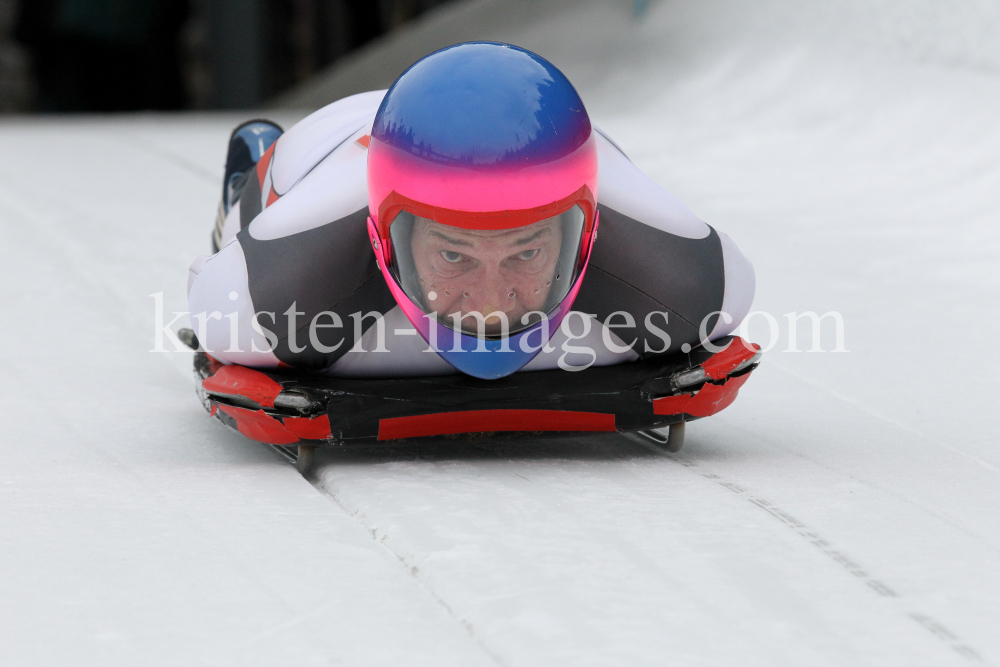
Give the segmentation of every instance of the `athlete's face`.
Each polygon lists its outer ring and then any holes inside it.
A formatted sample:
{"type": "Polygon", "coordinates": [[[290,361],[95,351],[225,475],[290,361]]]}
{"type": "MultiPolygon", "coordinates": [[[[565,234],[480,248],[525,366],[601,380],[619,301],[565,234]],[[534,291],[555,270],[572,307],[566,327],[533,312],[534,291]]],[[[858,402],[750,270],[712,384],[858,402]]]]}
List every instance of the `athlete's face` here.
{"type": "MultiPolygon", "coordinates": [[[[557,220],[547,220],[513,230],[486,231],[461,229],[440,224],[426,218],[417,218],[412,237],[412,252],[425,302],[429,310],[449,324],[454,313],[462,314],[462,329],[475,333],[477,324],[474,317],[463,317],[476,312],[486,318],[486,333],[492,335],[502,333],[502,320],[496,313],[504,313],[511,327],[517,326],[522,316],[531,311],[541,310],[557,277],[555,273],[562,243],[562,228],[557,220]]],[[[565,281],[569,276],[559,276],[565,281]]]]}

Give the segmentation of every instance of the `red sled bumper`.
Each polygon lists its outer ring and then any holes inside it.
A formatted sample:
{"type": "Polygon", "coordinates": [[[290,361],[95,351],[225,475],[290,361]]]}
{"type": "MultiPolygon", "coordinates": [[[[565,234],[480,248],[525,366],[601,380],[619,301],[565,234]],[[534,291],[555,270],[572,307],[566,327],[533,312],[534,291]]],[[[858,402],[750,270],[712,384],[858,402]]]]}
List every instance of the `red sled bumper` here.
{"type": "Polygon", "coordinates": [[[631,432],[659,428],[716,414],[730,405],[760,360],[759,347],[735,336],[714,343],[725,350],[714,354],[701,348],[691,352],[572,373],[558,370],[519,373],[497,380],[483,380],[464,375],[368,380],[333,378],[298,372],[264,372],[236,365],[223,365],[201,351],[194,359],[202,404],[220,421],[252,440],[277,445],[344,445],[413,438],[479,433],[542,433],[631,432]]]}

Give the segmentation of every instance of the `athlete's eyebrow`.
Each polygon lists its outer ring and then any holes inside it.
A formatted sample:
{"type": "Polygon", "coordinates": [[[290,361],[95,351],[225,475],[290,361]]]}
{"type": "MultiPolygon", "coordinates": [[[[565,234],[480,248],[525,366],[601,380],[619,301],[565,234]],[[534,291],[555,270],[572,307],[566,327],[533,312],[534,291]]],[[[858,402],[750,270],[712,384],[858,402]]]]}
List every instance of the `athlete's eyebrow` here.
{"type": "Polygon", "coordinates": [[[473,244],[469,242],[457,239],[452,238],[438,231],[432,230],[429,233],[454,245],[472,247],[473,244]]]}
{"type": "Polygon", "coordinates": [[[551,228],[545,228],[537,231],[529,236],[525,238],[516,240],[515,243],[519,245],[528,243],[532,241],[537,239],[543,235],[551,232],[551,228]]]}

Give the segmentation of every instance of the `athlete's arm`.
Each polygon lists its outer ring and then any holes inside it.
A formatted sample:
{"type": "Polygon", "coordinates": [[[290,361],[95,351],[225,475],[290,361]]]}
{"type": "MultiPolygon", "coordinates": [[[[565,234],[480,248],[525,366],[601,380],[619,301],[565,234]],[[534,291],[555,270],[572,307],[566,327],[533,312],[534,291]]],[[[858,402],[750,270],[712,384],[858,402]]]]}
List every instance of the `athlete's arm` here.
{"type": "Polygon", "coordinates": [[[718,233],[642,172],[607,138],[598,132],[600,226],[590,263],[574,309],[595,314],[603,321],[613,313],[627,313],[616,316],[616,333],[628,343],[635,341],[634,350],[642,357],[679,350],[684,343],[695,346],[704,338],[714,340],[734,330],[749,311],[754,289],[753,267],[728,237],[718,233]],[[725,311],[731,319],[727,324],[718,312],[725,311]],[[632,322],[634,326],[620,326],[632,322]]]}
{"type": "MultiPolygon", "coordinates": [[[[386,310],[394,304],[374,263],[374,256],[368,245],[365,221],[367,217],[366,148],[360,140],[368,132],[383,91],[350,97],[321,110],[287,131],[250,174],[237,204],[232,207],[223,227],[236,237],[210,260],[195,260],[189,278],[189,301],[193,326],[207,352],[224,362],[271,368],[281,361],[297,367],[326,368],[353,346],[356,331],[347,310],[386,310]]],[[[361,332],[373,324],[370,317],[361,332]]]]}

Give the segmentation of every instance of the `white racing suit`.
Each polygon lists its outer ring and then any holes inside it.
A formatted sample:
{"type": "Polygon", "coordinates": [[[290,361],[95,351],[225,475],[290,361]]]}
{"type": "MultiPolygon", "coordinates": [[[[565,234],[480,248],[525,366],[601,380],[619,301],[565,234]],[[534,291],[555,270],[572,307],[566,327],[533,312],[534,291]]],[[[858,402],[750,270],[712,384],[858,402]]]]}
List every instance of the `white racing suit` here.
{"type": "MultiPolygon", "coordinates": [[[[222,362],[267,369],[290,367],[341,377],[392,377],[437,375],[458,372],[428,347],[396,304],[376,264],[367,233],[368,193],[366,179],[367,141],[384,90],[351,96],[320,109],[285,132],[261,159],[226,216],[220,216],[216,238],[222,250],[192,263],[188,284],[192,326],[206,352],[222,362]],[[329,326],[337,319],[318,314],[335,312],[343,326],[329,326]]],[[[727,236],[716,231],[640,171],[611,140],[596,129],[599,161],[598,198],[599,233],[573,310],[588,316],[567,317],[550,342],[522,371],[618,364],[679,350],[732,333],[750,310],[755,284],[752,265],[727,236]]]]}

